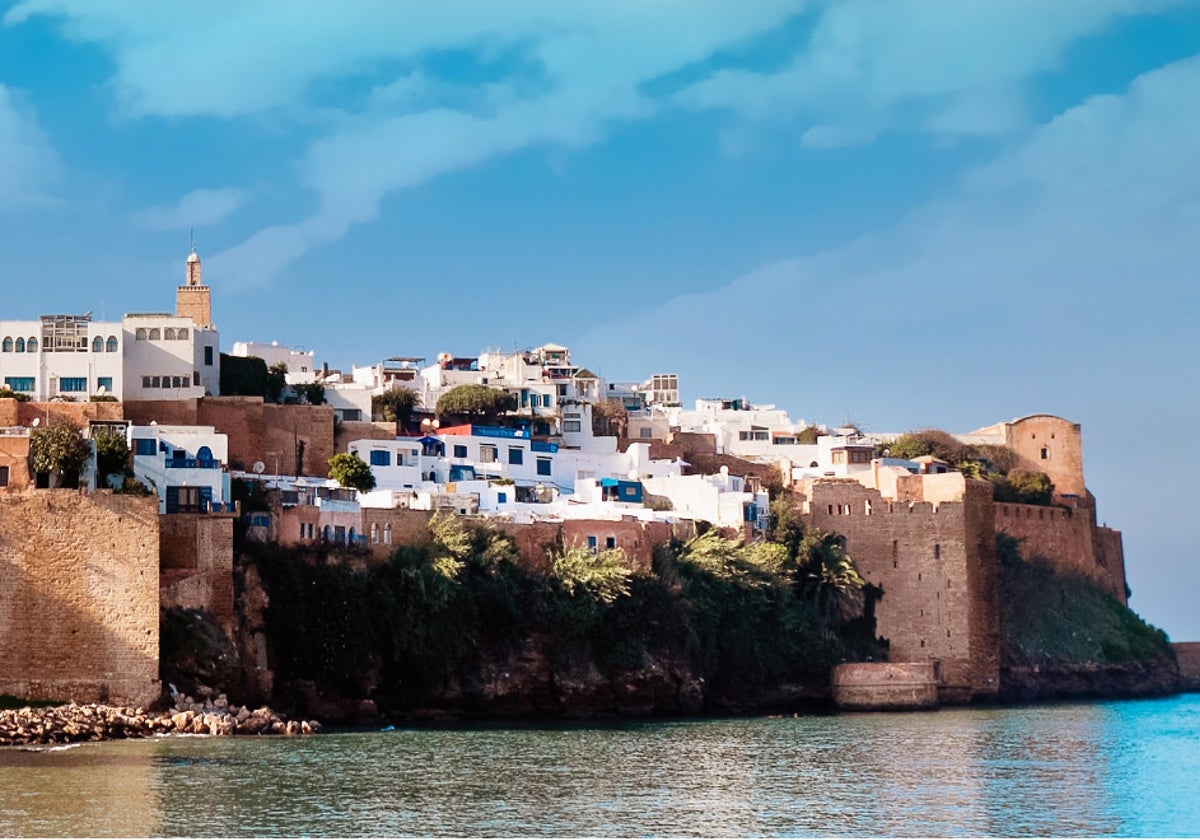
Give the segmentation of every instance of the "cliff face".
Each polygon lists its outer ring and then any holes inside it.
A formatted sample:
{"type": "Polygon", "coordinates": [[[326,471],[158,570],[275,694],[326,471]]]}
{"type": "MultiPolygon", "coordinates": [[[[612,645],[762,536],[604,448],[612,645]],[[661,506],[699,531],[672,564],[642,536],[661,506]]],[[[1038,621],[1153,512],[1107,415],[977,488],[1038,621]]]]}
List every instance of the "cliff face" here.
{"type": "Polygon", "coordinates": [[[1083,663],[1052,666],[1007,666],[1002,668],[1000,700],[1005,703],[1030,703],[1050,700],[1153,697],[1176,693],[1181,689],[1179,666],[1169,654],[1163,654],[1147,660],[1112,664],[1083,663]]]}

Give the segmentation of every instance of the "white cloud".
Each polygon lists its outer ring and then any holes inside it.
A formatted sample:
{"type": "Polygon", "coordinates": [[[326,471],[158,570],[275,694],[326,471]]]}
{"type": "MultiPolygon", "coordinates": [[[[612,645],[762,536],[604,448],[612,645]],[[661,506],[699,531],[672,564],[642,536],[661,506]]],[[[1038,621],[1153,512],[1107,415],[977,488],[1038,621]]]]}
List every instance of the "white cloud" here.
{"type": "Polygon", "coordinates": [[[145,228],[161,230],[181,230],[192,227],[203,227],[217,223],[245,205],[250,196],[245,191],[233,188],[197,189],[185,195],[173,205],[147,208],[133,215],[135,223],[145,228]]]}
{"type": "Polygon", "coordinates": [[[12,90],[0,83],[0,211],[22,208],[51,206],[58,202],[51,191],[61,175],[61,163],[30,109],[26,108],[12,90]]]}
{"type": "Polygon", "coordinates": [[[292,4],[284,15],[276,2],[219,2],[190,7],[186,13],[129,0],[26,0],[9,11],[4,20],[14,26],[37,14],[63,16],[69,38],[102,44],[111,51],[116,67],[113,86],[126,117],[262,117],[314,135],[298,166],[303,182],[317,194],[317,212],[297,223],[272,226],[209,260],[234,289],[263,283],[310,248],[339,239],[350,227],[373,219],[386,194],[520,149],[543,145],[578,149],[603,139],[615,124],[653,115],[655,105],[640,92],[643,83],[695,63],[774,28],[803,5],[803,0],[763,0],[747,6],[689,0],[655,3],[568,4],[538,0],[507,3],[445,2],[423,6],[378,2],[350,3],[330,14],[314,4],[292,4]],[[438,75],[428,57],[454,50],[494,68],[494,81],[469,87],[438,75]],[[320,88],[349,81],[369,88],[352,109],[332,110],[320,99],[320,88]]]}
{"type": "MultiPolygon", "coordinates": [[[[1179,107],[1200,93],[1200,56],[1142,75],[1123,94],[1092,97],[1031,132],[1027,140],[965,176],[956,196],[921,207],[900,224],[861,239],[846,248],[768,265],[712,292],[675,298],[624,323],[606,324],[572,346],[584,356],[589,350],[676,366],[714,387],[714,377],[774,399],[789,385],[818,403],[828,394],[854,393],[854,382],[871,391],[862,404],[912,404],[913,393],[929,408],[933,423],[966,411],[1007,414],[1045,408],[1044,402],[1077,404],[1096,396],[1081,383],[1075,358],[1087,358],[1090,370],[1127,370],[1130,360],[1143,357],[1150,370],[1190,378],[1200,356],[1192,340],[1200,298],[1193,274],[1200,261],[1200,170],[1193,164],[1200,141],[1200,111],[1179,107]],[[715,341],[725,323],[753,330],[753,343],[715,341]],[[805,352],[781,365],[761,364],[783,352],[788,343],[803,345],[805,352]],[[953,361],[942,365],[932,347],[956,346],[953,361]],[[794,370],[796,379],[780,380],[783,370],[794,370]],[[624,337],[615,351],[611,335],[624,337]]],[[[1110,392],[1131,398],[1154,379],[1109,381],[1110,392]]]]}
{"type": "Polygon", "coordinates": [[[1040,0],[979,0],[967,3],[948,3],[938,0],[898,3],[883,0],[845,0],[825,6],[807,44],[786,68],[772,73],[725,68],[677,93],[674,101],[687,108],[729,110],[751,120],[798,120],[807,125],[804,144],[819,149],[860,142],[885,125],[899,131],[929,131],[941,137],[1007,133],[1027,125],[1023,95],[1027,79],[1061,68],[1068,47],[1082,37],[1095,34],[1119,17],[1153,11],[1167,3],[1148,4],[1134,0],[1095,0],[1085,3],[1046,4],[1040,0]],[[925,121],[912,122],[913,107],[929,115],[925,121]]]}

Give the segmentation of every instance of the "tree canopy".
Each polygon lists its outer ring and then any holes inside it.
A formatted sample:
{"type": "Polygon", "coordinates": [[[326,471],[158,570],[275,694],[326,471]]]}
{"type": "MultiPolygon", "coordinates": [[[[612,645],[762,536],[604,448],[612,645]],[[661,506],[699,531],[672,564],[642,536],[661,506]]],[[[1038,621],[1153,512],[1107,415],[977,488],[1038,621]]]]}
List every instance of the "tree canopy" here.
{"type": "Polygon", "coordinates": [[[410,389],[402,387],[395,387],[372,397],[372,419],[395,423],[398,431],[406,427],[416,406],[420,401],[419,395],[410,389]]]}
{"type": "Polygon", "coordinates": [[[102,426],[94,428],[93,441],[96,447],[98,483],[108,476],[114,474],[122,473],[126,467],[130,451],[125,435],[111,428],[102,426]]]}
{"type": "Polygon", "coordinates": [[[337,481],[342,487],[348,487],[364,492],[374,489],[376,485],[376,480],[368,464],[361,459],[356,453],[340,453],[335,455],[329,460],[330,472],[330,477],[337,481]]]}
{"type": "Polygon", "coordinates": [[[436,407],[436,414],[441,417],[454,415],[495,418],[518,408],[515,396],[501,390],[480,384],[467,384],[455,387],[439,398],[436,407]]]}
{"type": "Polygon", "coordinates": [[[56,418],[45,425],[34,429],[30,436],[30,451],[34,473],[60,473],[64,487],[78,482],[79,474],[91,456],[91,445],[79,429],[64,419],[56,418]]]}

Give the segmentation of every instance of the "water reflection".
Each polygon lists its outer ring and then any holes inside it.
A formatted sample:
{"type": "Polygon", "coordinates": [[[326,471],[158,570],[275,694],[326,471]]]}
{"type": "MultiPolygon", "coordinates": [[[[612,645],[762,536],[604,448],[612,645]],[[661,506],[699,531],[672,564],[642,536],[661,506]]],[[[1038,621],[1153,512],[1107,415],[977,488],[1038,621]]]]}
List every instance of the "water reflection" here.
{"type": "Polygon", "coordinates": [[[334,734],[304,739],[165,739],[92,745],[58,753],[0,750],[0,834],[119,835],[674,835],[1009,836],[1184,835],[1200,833],[1196,779],[1200,777],[1200,696],[1162,701],[1060,706],[1020,710],[949,710],[928,714],[723,720],[579,727],[446,729],[334,734]]]}

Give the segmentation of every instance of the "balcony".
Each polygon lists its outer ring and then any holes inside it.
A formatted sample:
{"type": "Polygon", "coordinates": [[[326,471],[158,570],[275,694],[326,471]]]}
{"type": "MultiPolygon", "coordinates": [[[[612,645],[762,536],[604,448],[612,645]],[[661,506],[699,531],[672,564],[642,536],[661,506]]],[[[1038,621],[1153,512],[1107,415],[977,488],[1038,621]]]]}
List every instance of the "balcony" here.
{"type": "Polygon", "coordinates": [[[165,460],[165,467],[168,469],[221,469],[221,461],[213,459],[183,458],[173,458],[165,460]]]}

